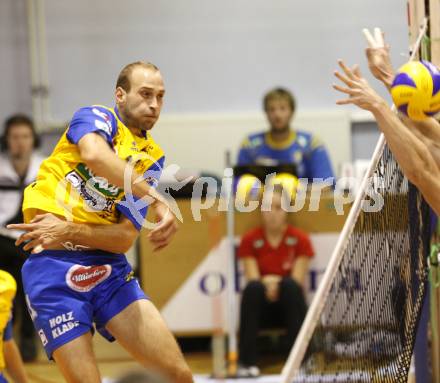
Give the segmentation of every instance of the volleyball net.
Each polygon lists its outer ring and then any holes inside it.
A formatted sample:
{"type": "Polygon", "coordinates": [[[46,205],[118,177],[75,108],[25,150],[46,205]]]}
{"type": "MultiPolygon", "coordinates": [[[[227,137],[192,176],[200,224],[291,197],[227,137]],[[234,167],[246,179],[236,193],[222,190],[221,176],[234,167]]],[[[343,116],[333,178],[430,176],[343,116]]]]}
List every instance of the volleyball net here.
{"type": "MultiPolygon", "coordinates": [[[[430,210],[420,193],[405,177],[381,135],[363,182],[302,327],[282,373],[282,383],[301,382],[407,382],[417,330],[425,296],[427,292],[428,258],[430,250],[430,210]],[[374,212],[367,212],[362,208],[372,195],[372,191],[383,198],[383,208],[374,212]]],[[[417,22],[418,28],[410,28],[410,48],[412,59],[423,54],[428,29],[427,8],[417,8],[413,3],[414,9],[409,8],[412,24],[417,22]]]]}

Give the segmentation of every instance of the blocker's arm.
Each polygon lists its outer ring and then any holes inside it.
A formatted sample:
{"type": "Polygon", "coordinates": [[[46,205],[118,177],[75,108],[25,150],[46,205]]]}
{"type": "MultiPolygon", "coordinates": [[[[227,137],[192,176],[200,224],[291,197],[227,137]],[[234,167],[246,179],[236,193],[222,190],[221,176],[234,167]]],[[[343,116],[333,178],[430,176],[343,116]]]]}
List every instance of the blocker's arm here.
{"type": "Polygon", "coordinates": [[[407,128],[395,113],[391,110],[383,99],[371,88],[366,80],[362,77],[358,68],[352,69],[348,68],[341,60],[339,64],[344,73],[335,72],[335,76],[343,82],[346,86],[334,85],[335,89],[349,96],[348,98],[336,102],[340,105],[352,104],[369,111],[373,114],[378,124],[379,128],[384,134],[387,142],[407,178],[417,186],[427,201],[437,214],[440,214],[440,171],[434,158],[426,144],[415,135],[412,130],[407,128]]]}
{"type": "MultiPolygon", "coordinates": [[[[390,93],[393,80],[395,75],[395,71],[391,62],[390,51],[390,47],[385,41],[383,32],[379,28],[375,28],[373,33],[366,29],[363,30],[368,46],[366,49],[366,54],[369,68],[374,77],[383,83],[390,93]]],[[[415,135],[426,144],[437,164],[440,168],[440,123],[433,118],[429,118],[423,121],[413,121],[402,114],[399,115],[401,119],[408,128],[412,129],[415,135]]]]}
{"type": "Polygon", "coordinates": [[[440,214],[440,170],[431,152],[423,142],[405,126],[395,113],[383,102],[372,109],[372,112],[375,117],[380,129],[384,134],[388,145],[396,158],[404,173],[413,184],[417,186],[427,201],[437,214],[440,214]]]}

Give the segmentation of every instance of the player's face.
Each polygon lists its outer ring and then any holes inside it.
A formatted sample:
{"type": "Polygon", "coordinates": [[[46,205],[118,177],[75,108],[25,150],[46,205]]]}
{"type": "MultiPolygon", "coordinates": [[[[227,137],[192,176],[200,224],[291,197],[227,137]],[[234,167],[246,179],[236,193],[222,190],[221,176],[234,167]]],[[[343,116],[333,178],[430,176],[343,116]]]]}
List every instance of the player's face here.
{"type": "Polygon", "coordinates": [[[293,112],[289,103],[287,99],[278,98],[280,99],[274,99],[269,101],[266,108],[266,114],[271,127],[271,131],[282,131],[288,129],[291,119],[293,115],[293,112]]]}
{"type": "Polygon", "coordinates": [[[130,77],[131,85],[130,91],[123,94],[119,101],[117,96],[118,107],[122,116],[124,116],[124,122],[128,127],[142,130],[140,131],[150,130],[154,125],[158,119],[161,111],[165,91],[162,77],[159,71],[148,69],[142,67],[138,67],[133,69],[130,77]]]}
{"type": "Polygon", "coordinates": [[[282,200],[281,193],[273,193],[272,203],[270,211],[262,211],[262,221],[265,228],[271,231],[275,231],[283,228],[287,221],[287,212],[282,209],[282,200]]]}
{"type": "Polygon", "coordinates": [[[7,137],[7,145],[9,154],[13,157],[29,157],[33,151],[34,143],[34,137],[31,129],[28,125],[24,124],[18,124],[12,126],[9,131],[7,137]]]}

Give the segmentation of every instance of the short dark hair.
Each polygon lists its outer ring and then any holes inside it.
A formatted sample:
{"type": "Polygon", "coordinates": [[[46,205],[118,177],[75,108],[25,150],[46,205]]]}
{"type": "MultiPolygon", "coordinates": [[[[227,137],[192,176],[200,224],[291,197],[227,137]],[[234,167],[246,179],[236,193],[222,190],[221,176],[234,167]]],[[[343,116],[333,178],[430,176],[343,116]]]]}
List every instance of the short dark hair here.
{"type": "Polygon", "coordinates": [[[265,111],[267,111],[268,103],[273,100],[280,99],[282,99],[287,100],[292,111],[293,112],[295,111],[296,107],[296,102],[295,98],[292,93],[288,90],[284,88],[280,87],[277,87],[266,93],[263,100],[263,107],[265,111]]]}
{"type": "Polygon", "coordinates": [[[128,64],[123,68],[118,76],[118,78],[116,84],[116,88],[120,87],[126,91],[127,92],[129,92],[131,88],[131,82],[130,80],[131,74],[134,68],[139,66],[142,67],[156,71],[159,71],[159,68],[155,65],[149,62],[139,61],[138,61],[128,64]]]}
{"type": "Polygon", "coordinates": [[[40,140],[35,130],[34,124],[31,118],[24,114],[15,114],[6,119],[4,126],[4,130],[2,135],[0,138],[0,150],[5,152],[8,148],[7,139],[10,132],[13,127],[19,125],[25,125],[29,127],[33,135],[34,143],[34,150],[40,146],[40,140]]]}

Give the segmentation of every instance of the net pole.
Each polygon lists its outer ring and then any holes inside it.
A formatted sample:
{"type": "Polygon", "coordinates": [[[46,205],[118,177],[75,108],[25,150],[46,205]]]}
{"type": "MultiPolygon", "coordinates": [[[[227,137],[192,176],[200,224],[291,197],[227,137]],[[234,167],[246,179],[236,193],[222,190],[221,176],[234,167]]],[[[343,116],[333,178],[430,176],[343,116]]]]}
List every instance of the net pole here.
{"type": "Polygon", "coordinates": [[[231,182],[228,183],[227,200],[228,198],[227,221],[227,233],[229,253],[227,270],[228,274],[227,282],[228,316],[228,376],[236,376],[238,359],[236,325],[236,289],[235,285],[236,279],[235,252],[235,230],[234,226],[235,202],[233,190],[234,174],[231,164],[232,164],[230,151],[226,151],[226,167],[232,170],[231,182]]]}
{"type": "MultiPolygon", "coordinates": [[[[225,333],[223,323],[223,298],[221,292],[221,281],[219,291],[213,297],[212,295],[211,302],[213,325],[212,341],[211,345],[212,349],[212,377],[215,378],[221,379],[225,377],[225,358],[226,354],[225,345],[225,333]]],[[[212,210],[208,210],[207,217],[209,224],[209,234],[210,250],[214,250],[220,245],[222,237],[221,225],[223,221],[221,219],[219,212],[212,210]]],[[[221,254],[216,254],[216,260],[220,267],[221,261],[221,254]]]]}
{"type": "MultiPolygon", "coordinates": [[[[385,137],[381,134],[375,149],[368,169],[364,176],[358,193],[345,223],[320,284],[309,308],[305,319],[296,339],[287,361],[282,371],[281,380],[282,383],[290,383],[298,372],[303,358],[318,321],[326,302],[332,283],[342,259],[343,252],[347,244],[348,239],[353,230],[362,207],[362,203],[366,195],[369,180],[375,171],[386,144],[385,137]]],[[[425,18],[420,28],[418,37],[412,51],[410,60],[414,60],[416,56],[423,38],[427,30],[428,20],[425,18]]]]}

